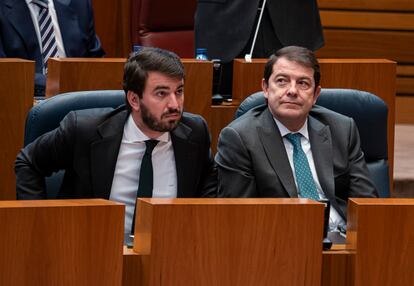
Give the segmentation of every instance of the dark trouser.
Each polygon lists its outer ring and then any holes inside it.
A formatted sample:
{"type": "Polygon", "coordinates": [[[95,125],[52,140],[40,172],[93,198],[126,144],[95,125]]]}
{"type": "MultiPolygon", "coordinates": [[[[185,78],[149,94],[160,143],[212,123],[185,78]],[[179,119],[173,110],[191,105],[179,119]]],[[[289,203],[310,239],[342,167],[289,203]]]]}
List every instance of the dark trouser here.
{"type": "MultiPolygon", "coordinates": [[[[279,40],[273,28],[268,10],[265,8],[253,52],[252,58],[267,58],[273,54],[274,52],[283,47],[282,43],[279,40]]],[[[232,93],[233,62],[229,62],[227,63],[222,63],[221,74],[221,79],[217,89],[218,94],[222,95],[225,97],[230,97],[232,93]]],[[[236,58],[244,58],[245,55],[250,52],[251,47],[259,16],[259,10],[256,17],[255,25],[252,30],[249,41],[245,47],[236,58]]]]}

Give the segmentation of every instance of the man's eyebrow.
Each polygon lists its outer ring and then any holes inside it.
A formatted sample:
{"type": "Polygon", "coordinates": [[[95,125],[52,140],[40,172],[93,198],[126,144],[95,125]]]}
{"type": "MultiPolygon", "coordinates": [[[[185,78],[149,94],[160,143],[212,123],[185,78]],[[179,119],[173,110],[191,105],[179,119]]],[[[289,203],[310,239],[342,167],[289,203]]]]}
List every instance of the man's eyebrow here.
{"type": "MultiPolygon", "coordinates": [[[[154,91],[161,90],[170,90],[170,88],[171,87],[162,85],[158,85],[153,89],[154,91]]],[[[184,87],[184,84],[181,84],[175,89],[179,89],[184,87]]]]}
{"type": "Polygon", "coordinates": [[[169,86],[159,85],[157,85],[154,89],[154,90],[169,89],[169,86]]]}
{"type": "Polygon", "coordinates": [[[286,73],[277,73],[276,72],[275,77],[282,76],[286,77],[290,76],[286,73]]]}

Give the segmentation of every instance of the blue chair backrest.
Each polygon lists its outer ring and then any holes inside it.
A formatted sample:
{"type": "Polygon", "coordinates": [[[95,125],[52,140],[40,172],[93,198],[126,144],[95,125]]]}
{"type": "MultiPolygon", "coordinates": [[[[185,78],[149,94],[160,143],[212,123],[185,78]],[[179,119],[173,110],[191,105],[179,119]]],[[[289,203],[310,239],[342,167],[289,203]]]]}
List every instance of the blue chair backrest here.
{"type": "MultiPolygon", "coordinates": [[[[384,101],[378,97],[370,93],[362,91],[350,89],[322,89],[321,93],[316,104],[350,117],[354,119],[358,128],[361,139],[361,147],[364,153],[368,168],[372,179],[379,193],[380,197],[389,197],[390,192],[389,188],[390,184],[389,177],[388,152],[387,137],[387,120],[388,110],[384,101]]],[[[236,118],[242,115],[252,108],[266,103],[262,92],[256,92],[245,99],[241,104],[236,112],[236,118]]]]}
{"type": "MultiPolygon", "coordinates": [[[[58,127],[61,121],[70,111],[94,108],[115,108],[125,103],[125,92],[122,90],[97,90],[95,91],[84,91],[63,93],[41,101],[30,110],[26,119],[24,141],[25,146],[30,143],[43,134],[58,127]]],[[[46,188],[47,198],[51,199],[56,198],[64,175],[64,171],[52,174],[52,176],[46,178],[46,188]]]]}

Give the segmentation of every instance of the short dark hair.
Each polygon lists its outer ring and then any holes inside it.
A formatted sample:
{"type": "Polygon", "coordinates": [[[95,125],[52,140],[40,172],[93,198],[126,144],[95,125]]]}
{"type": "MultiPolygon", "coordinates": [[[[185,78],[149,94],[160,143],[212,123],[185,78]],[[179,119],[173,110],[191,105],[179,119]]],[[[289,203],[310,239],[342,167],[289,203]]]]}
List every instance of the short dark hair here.
{"type": "Polygon", "coordinates": [[[287,59],[287,60],[296,62],[302,65],[313,69],[314,73],[315,88],[319,87],[321,74],[320,73],[320,67],[317,59],[315,55],[312,51],[308,49],[303,47],[293,46],[289,46],[282,48],[275,52],[269,59],[265,66],[264,73],[264,79],[267,85],[272,72],[274,64],[276,63],[278,59],[283,58],[287,59]]]}
{"type": "MultiPolygon", "coordinates": [[[[170,77],[180,79],[184,79],[185,77],[184,67],[179,57],[173,52],[158,48],[148,47],[142,47],[139,51],[131,54],[124,67],[123,88],[126,94],[128,91],[132,91],[142,98],[148,76],[148,72],[159,72],[170,77]]],[[[126,101],[127,107],[130,108],[127,98],[126,101]]]]}

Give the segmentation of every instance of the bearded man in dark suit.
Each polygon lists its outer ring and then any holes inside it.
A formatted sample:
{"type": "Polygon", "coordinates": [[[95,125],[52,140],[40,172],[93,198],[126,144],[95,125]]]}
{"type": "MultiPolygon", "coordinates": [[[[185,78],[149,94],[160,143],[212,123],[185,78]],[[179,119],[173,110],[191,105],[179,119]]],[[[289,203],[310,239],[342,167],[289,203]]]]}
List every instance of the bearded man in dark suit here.
{"type": "Polygon", "coordinates": [[[209,132],[205,120],[197,115],[183,112],[184,96],[184,67],[178,56],[171,52],[155,48],[142,48],[139,52],[130,57],[125,65],[124,76],[124,89],[126,93],[126,104],[114,110],[102,109],[93,109],[70,112],[61,122],[60,127],[40,137],[28,145],[18,154],[15,165],[17,192],[17,199],[46,199],[45,177],[59,170],[65,170],[65,174],[58,198],[105,198],[126,204],[126,214],[125,231],[130,233],[136,197],[215,197],[217,180],[215,165],[211,154],[209,132]],[[151,177],[140,177],[143,159],[147,153],[151,157],[153,173],[151,177]],[[150,195],[140,196],[141,181],[151,179],[150,195]],[[148,153],[149,144],[154,144],[148,153]]]}

